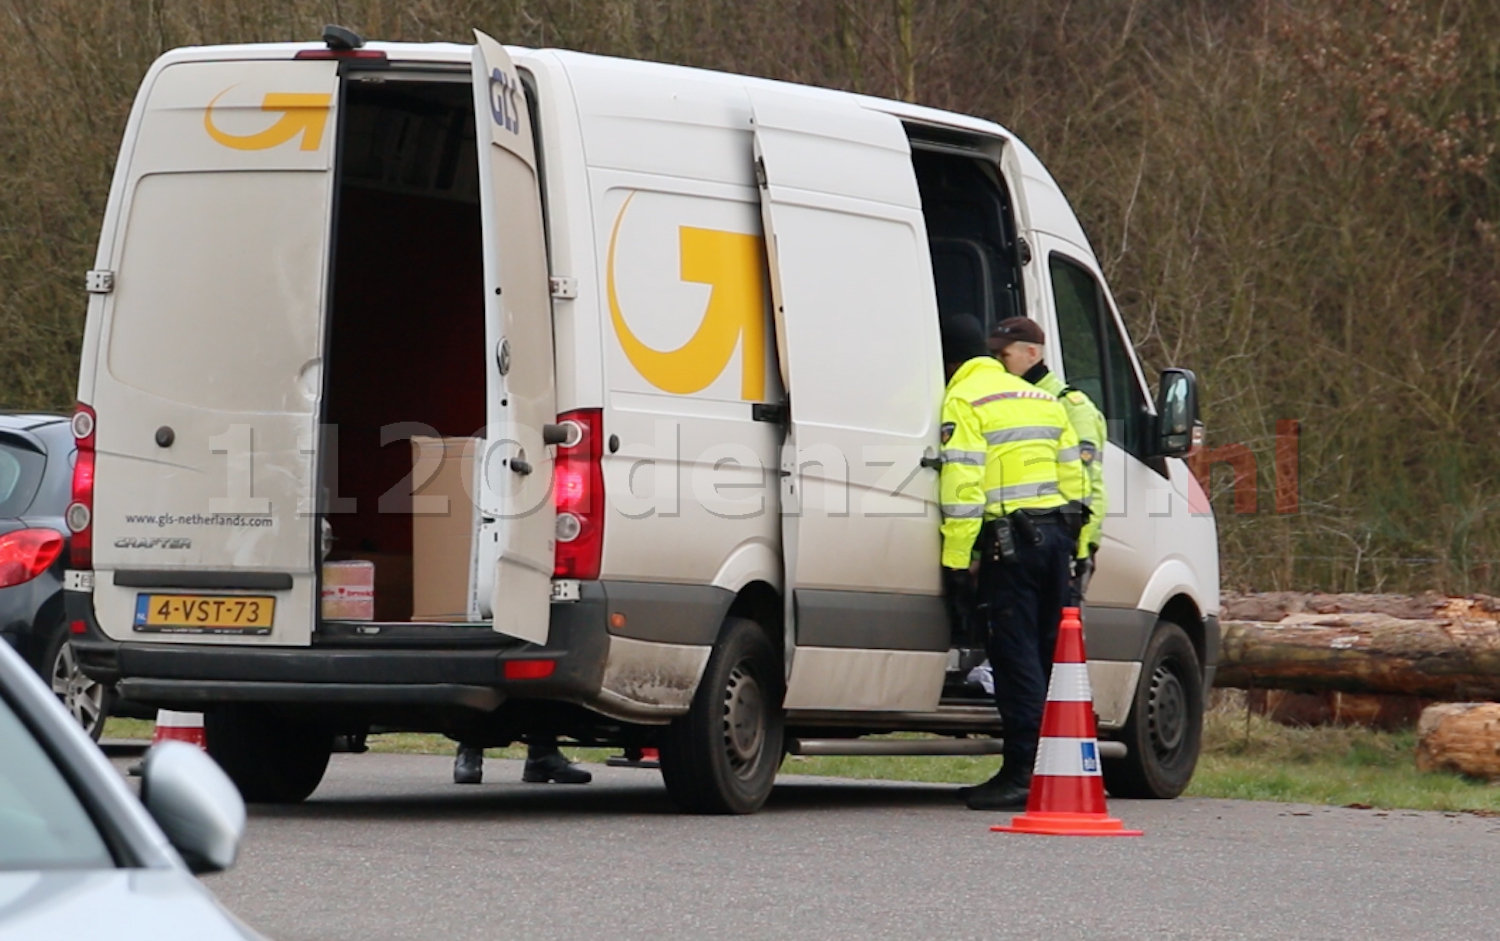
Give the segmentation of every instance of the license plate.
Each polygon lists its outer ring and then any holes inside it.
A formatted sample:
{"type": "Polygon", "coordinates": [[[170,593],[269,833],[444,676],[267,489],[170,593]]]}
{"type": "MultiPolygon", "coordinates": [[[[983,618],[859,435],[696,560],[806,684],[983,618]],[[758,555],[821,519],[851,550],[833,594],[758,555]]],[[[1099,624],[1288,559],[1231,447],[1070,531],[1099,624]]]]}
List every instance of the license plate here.
{"type": "Polygon", "coordinates": [[[274,616],[275,598],[271,596],[215,596],[160,594],[138,594],[133,628],[138,632],[184,633],[215,633],[265,635],[270,633],[274,616]]]}

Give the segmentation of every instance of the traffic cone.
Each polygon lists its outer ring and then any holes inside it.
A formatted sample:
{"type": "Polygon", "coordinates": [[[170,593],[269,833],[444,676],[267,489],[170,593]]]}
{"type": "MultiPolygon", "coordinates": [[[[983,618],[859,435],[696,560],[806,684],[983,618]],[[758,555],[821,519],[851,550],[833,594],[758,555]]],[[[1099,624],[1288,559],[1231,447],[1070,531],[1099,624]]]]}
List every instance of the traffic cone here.
{"type": "Polygon", "coordinates": [[[165,741],[182,741],[206,750],[206,743],[202,713],[158,710],[152,742],[153,745],[165,741]]]}
{"type": "Polygon", "coordinates": [[[1142,836],[1144,831],[1124,829],[1122,821],[1107,815],[1079,608],[1063,608],[1026,813],[1016,816],[1008,826],[993,826],[991,831],[1051,835],[1098,836],[1142,836]]]}

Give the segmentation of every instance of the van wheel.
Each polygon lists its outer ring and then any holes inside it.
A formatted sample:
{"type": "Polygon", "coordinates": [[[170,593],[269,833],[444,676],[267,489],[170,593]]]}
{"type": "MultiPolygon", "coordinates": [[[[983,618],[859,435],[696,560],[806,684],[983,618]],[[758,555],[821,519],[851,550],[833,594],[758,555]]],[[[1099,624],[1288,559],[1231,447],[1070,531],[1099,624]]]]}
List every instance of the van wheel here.
{"type": "Polygon", "coordinates": [[[204,726],[207,750],[234,782],[246,803],[299,803],[313,793],[324,775],[332,749],[333,736],[311,724],[287,719],[261,708],[238,705],[222,707],[204,715],[204,726]]]}
{"type": "Polygon", "coordinates": [[[1128,747],[1127,758],[1102,761],[1103,780],[1111,796],[1123,798],[1169,799],[1179,796],[1192,778],[1200,751],[1204,705],[1202,671],[1193,645],[1181,627],[1168,621],[1159,621],[1147,648],[1131,714],[1120,738],[1128,747]]]}
{"type": "Polygon", "coordinates": [[[702,814],[748,814],[760,809],[770,794],[783,754],[784,715],[782,711],[783,683],[779,659],[764,632],[754,621],[732,617],[726,623],[687,714],[673,721],[663,736],[659,755],[663,779],[674,802],[684,811],[702,814]]]}

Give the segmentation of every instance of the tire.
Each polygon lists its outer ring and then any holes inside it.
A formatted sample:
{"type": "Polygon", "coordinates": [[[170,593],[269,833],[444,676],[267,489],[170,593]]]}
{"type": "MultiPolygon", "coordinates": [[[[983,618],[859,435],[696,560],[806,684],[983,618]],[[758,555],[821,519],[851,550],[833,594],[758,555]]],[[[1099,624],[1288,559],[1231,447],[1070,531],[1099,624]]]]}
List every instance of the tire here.
{"type": "Polygon", "coordinates": [[[1129,720],[1120,738],[1128,748],[1127,758],[1104,760],[1101,771],[1109,794],[1122,798],[1171,799],[1179,796],[1191,780],[1200,752],[1204,706],[1203,673],[1194,647],[1181,627],[1169,621],[1159,621],[1148,645],[1129,720]]]}
{"type": "Polygon", "coordinates": [[[725,624],[687,714],[674,720],[665,732],[660,749],[661,772],[670,796],[682,811],[700,814],[750,814],[759,809],[769,796],[783,755],[784,715],[781,706],[784,689],[780,657],[760,627],[753,621],[731,617],[725,624]]]}
{"type": "Polygon", "coordinates": [[[324,775],[332,749],[333,735],[313,725],[283,718],[267,710],[251,706],[236,705],[223,707],[205,714],[204,727],[208,753],[227,773],[247,803],[299,803],[312,794],[324,775]]]}
{"type": "Polygon", "coordinates": [[[68,625],[64,623],[57,626],[49,640],[42,662],[45,677],[63,705],[94,741],[99,740],[116,698],[113,688],[90,678],[80,670],[69,641],[68,625]]]}

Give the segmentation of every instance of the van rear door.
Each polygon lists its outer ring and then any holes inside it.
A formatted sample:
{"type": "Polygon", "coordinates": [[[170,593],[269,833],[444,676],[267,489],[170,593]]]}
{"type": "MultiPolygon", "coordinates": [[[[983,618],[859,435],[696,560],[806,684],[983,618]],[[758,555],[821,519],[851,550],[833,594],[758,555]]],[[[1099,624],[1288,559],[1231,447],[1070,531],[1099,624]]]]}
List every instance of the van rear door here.
{"type": "Polygon", "coordinates": [[[899,119],[842,102],[751,89],[757,166],[772,274],[778,352],[790,406],[790,426],[782,463],[783,536],[792,664],[786,706],[801,709],[933,709],[938,705],[950,637],[940,598],[937,486],[936,456],[942,392],[938,318],[925,225],[907,137],[899,119]]]}
{"type": "Polygon", "coordinates": [[[305,644],[310,640],[317,586],[316,436],[322,389],[322,359],[338,77],[331,60],[170,63],[148,80],[116,179],[118,229],[103,233],[115,288],[105,300],[93,398],[98,421],[94,523],[95,607],[102,629],[115,638],[305,644]],[[225,597],[239,598],[236,604],[206,604],[225,597]]]}
{"type": "Polygon", "coordinates": [[[547,640],[554,553],[555,508],[552,499],[553,456],[541,438],[544,426],[556,421],[551,309],[542,207],[532,122],[525,91],[510,56],[500,44],[477,30],[473,64],[483,235],[487,366],[487,426],[478,491],[480,517],[473,560],[471,615],[493,618],[494,631],[542,644],[547,640]]]}

